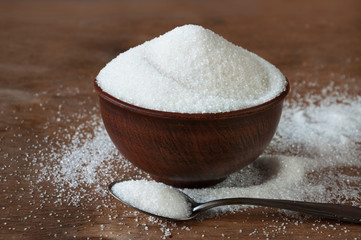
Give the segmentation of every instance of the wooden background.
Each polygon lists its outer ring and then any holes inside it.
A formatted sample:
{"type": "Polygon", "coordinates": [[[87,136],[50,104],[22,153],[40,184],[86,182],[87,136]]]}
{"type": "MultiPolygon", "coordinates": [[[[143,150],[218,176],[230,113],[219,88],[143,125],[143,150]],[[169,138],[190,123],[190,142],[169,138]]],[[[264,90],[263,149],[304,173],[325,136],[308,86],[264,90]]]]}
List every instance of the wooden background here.
{"type": "MultiPolygon", "coordinates": [[[[294,86],[303,81],[319,82],[315,88],[320,90],[332,80],[337,85],[350,84],[361,85],[361,1],[356,0],[332,1],[258,1],[147,1],[143,0],[129,1],[37,1],[0,1],[0,186],[0,239],[96,238],[111,239],[159,239],[165,237],[161,227],[171,228],[171,237],[175,239],[231,239],[253,238],[258,239],[276,238],[281,239],[361,239],[361,226],[329,221],[324,229],[323,223],[313,219],[305,219],[300,224],[297,219],[288,218],[277,211],[267,210],[270,217],[265,218],[261,208],[202,221],[150,223],[142,213],[137,216],[128,208],[108,197],[103,205],[104,200],[98,199],[92,203],[86,202],[78,206],[54,203],[56,195],[51,182],[44,182],[37,186],[33,180],[39,172],[29,156],[61,147],[55,145],[49,146],[39,144],[40,140],[61,128],[66,129],[68,125],[77,126],[85,122],[92,112],[97,112],[97,97],[93,90],[93,80],[99,70],[117,54],[166,32],[177,26],[189,23],[199,24],[216,32],[231,41],[263,57],[280,68],[294,86]],[[82,111],[85,117],[80,121],[73,116],[82,111]]],[[[352,88],[349,94],[360,95],[360,88],[352,88]]],[[[67,143],[66,135],[57,134],[60,142],[67,143]]],[[[295,97],[292,92],[288,98],[295,97]]]]}

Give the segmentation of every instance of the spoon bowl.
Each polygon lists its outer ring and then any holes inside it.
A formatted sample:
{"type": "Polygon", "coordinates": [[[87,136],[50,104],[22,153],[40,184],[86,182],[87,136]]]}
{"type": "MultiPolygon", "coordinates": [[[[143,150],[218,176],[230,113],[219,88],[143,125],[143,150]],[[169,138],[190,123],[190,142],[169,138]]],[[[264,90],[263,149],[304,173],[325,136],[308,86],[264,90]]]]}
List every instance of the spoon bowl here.
{"type": "Polygon", "coordinates": [[[154,212],[148,211],[144,209],[144,206],[138,206],[130,201],[120,197],[115,193],[114,193],[113,189],[112,189],[114,185],[121,182],[122,181],[116,181],[108,185],[108,190],[111,195],[118,200],[124,204],[130,206],[135,209],[146,214],[153,216],[167,219],[172,220],[176,220],[183,221],[190,220],[196,217],[201,212],[193,212],[192,209],[200,204],[195,201],[190,197],[179,190],[175,189],[176,188],[171,188],[176,194],[180,194],[179,196],[183,197],[184,200],[188,203],[187,206],[189,211],[187,212],[190,214],[184,214],[184,216],[176,218],[164,215],[158,214],[154,212]]]}
{"type": "MultiPolygon", "coordinates": [[[[170,195],[174,195],[184,201],[186,208],[183,214],[175,216],[167,214],[159,214],[163,211],[157,212],[152,211],[141,205],[132,203],[133,202],[121,197],[116,193],[114,191],[113,187],[117,184],[123,182],[120,181],[111,183],[108,187],[110,194],[118,200],[125,204],[130,206],[144,213],[154,216],[172,220],[183,221],[192,219],[196,217],[200,214],[212,208],[227,205],[251,205],[269,207],[294,211],[302,213],[309,214],[314,216],[348,222],[357,223],[361,224],[361,208],[346,205],[325,203],[310,202],[286,200],[274,199],[250,198],[233,198],[219,199],[203,203],[199,203],[183,192],[179,190],[163,184],[159,187],[166,189],[170,195]]],[[[159,204],[159,208],[163,208],[167,205],[162,203],[163,204],[159,204]]],[[[150,200],[148,199],[142,199],[145,202],[150,200]]],[[[160,183],[153,182],[155,186],[160,183]]]]}

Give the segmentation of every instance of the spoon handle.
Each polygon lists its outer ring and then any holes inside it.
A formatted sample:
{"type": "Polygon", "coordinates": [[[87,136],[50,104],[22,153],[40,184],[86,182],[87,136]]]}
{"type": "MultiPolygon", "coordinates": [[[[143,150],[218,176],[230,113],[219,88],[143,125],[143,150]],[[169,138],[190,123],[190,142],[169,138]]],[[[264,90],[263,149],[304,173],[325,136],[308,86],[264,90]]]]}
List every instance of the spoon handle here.
{"type": "Polygon", "coordinates": [[[325,203],[318,203],[286,200],[268,199],[241,198],[240,198],[230,198],[226,199],[221,199],[203,203],[193,208],[193,210],[195,213],[219,206],[240,204],[247,205],[255,205],[289,210],[309,214],[316,216],[344,221],[348,222],[357,223],[361,224],[361,208],[346,205],[325,203]]]}

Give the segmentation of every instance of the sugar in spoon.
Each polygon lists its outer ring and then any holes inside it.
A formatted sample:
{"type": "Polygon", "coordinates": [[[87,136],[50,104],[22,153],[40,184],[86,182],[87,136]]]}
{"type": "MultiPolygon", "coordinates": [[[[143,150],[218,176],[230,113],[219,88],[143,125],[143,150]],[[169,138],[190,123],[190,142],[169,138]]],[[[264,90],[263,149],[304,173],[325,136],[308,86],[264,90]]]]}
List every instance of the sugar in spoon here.
{"type": "Polygon", "coordinates": [[[195,201],[190,197],[184,193],[176,189],[161,183],[140,180],[136,181],[113,182],[108,187],[109,192],[118,200],[140,211],[153,216],[165,218],[173,220],[189,220],[194,218],[201,213],[206,211],[212,208],[227,205],[251,205],[269,207],[294,211],[328,219],[334,219],[347,222],[357,223],[361,224],[361,208],[339,204],[324,203],[297,201],[274,199],[248,198],[234,198],[218,199],[203,203],[199,203],[195,201]]]}

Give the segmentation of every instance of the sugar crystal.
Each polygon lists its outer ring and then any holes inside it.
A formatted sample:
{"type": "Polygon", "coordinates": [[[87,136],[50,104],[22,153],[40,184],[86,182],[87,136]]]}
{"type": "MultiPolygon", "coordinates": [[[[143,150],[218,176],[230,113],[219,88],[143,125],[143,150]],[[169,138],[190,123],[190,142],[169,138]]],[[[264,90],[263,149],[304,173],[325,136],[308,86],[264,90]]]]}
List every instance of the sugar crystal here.
{"type": "Polygon", "coordinates": [[[141,107],[163,111],[189,113],[206,113],[225,112],[242,109],[258,105],[273,99],[285,90],[286,82],[285,78],[277,68],[260,57],[244,49],[229,42],[215,33],[200,26],[192,25],[186,25],[176,28],[161,36],[120,54],[103,68],[97,77],[98,84],[104,91],[121,100],[141,107]]]}

